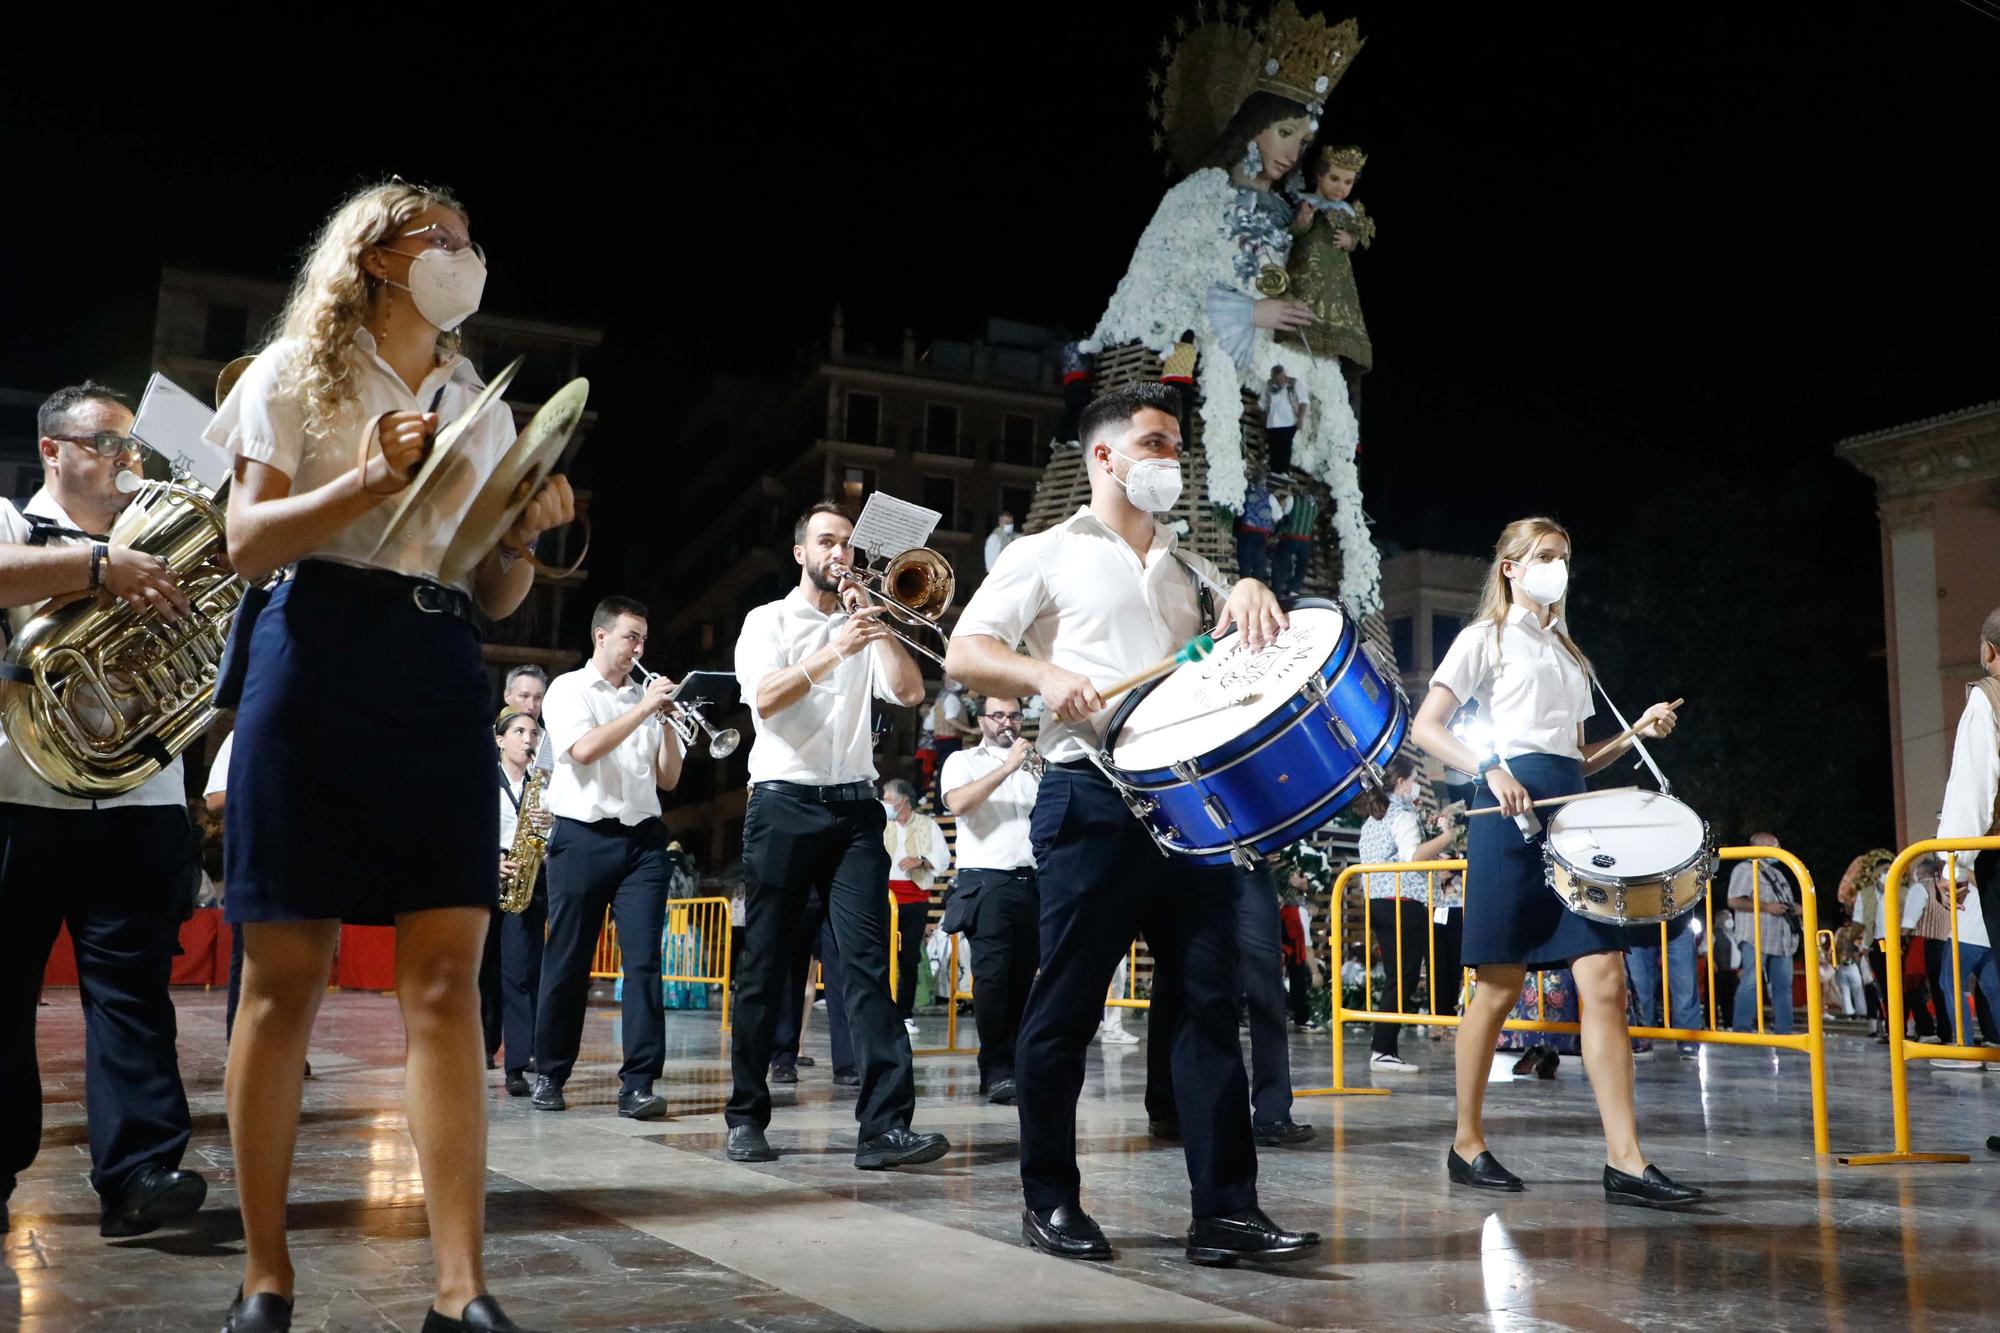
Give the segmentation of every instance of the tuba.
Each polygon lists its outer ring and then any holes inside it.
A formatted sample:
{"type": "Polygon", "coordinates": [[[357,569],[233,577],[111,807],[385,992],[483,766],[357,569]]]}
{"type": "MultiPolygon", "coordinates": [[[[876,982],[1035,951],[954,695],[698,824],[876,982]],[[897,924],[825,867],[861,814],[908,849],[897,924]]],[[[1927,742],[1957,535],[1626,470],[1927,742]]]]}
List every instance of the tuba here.
{"type": "Polygon", "coordinates": [[[98,592],[53,599],[13,637],[0,670],[0,721],[13,745],[39,777],[61,791],[83,799],[105,799],[133,790],[165,769],[210,726],[217,712],[211,700],[231,619],[247,588],[227,562],[224,514],[200,484],[184,477],[170,482],[143,482],[109,535],[110,545],[131,547],[162,558],[191,604],[190,615],[174,623],[98,592]]]}
{"type": "Polygon", "coordinates": [[[501,875],[499,902],[502,911],[512,914],[522,913],[529,905],[548,844],[548,837],[536,827],[532,816],[540,811],[542,794],[546,779],[542,771],[531,765],[525,774],[515,836],[508,853],[515,866],[514,873],[501,875]]]}

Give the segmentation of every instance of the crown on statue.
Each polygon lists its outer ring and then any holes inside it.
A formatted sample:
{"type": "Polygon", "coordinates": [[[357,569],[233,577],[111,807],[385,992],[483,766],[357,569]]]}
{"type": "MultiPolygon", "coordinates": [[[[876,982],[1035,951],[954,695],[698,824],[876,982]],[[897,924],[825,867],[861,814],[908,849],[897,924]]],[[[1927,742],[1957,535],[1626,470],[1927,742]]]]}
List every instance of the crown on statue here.
{"type": "Polygon", "coordinates": [[[1263,59],[1256,78],[1255,89],[1276,94],[1305,105],[1316,117],[1323,111],[1325,100],[1346,72],[1363,43],[1356,20],[1350,18],[1330,27],[1321,15],[1302,15],[1293,0],[1280,0],[1261,30],[1263,59]]]}
{"type": "Polygon", "coordinates": [[[1323,147],[1317,155],[1315,163],[1315,177],[1329,170],[1336,169],[1359,173],[1365,165],[1368,157],[1357,146],[1323,147]]]}

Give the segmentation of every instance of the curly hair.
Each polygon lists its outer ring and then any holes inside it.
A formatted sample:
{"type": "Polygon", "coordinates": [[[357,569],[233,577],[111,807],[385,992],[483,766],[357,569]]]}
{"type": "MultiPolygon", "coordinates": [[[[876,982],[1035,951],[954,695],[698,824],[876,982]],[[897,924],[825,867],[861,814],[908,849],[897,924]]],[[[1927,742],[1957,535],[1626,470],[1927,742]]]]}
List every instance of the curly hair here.
{"type": "MultiPolygon", "coordinates": [[[[358,395],[348,348],[356,331],[362,326],[380,282],[365,272],[361,257],[370,248],[390,240],[424,210],[439,205],[465,216],[464,207],[446,190],[395,180],[362,188],[341,203],[322,226],[293,285],[276,329],[280,338],[296,340],[296,351],[282,372],[288,383],[302,391],[309,433],[332,419],[358,395]]],[[[456,353],[459,343],[457,333],[439,333],[438,350],[441,358],[456,353]]]]}

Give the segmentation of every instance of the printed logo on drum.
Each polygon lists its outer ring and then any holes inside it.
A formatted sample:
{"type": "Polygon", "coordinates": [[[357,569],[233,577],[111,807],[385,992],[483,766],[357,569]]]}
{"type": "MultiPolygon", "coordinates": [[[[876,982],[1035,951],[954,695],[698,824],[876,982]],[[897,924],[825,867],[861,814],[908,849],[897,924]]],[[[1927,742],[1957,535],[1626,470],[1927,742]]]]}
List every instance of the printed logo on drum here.
{"type": "Polygon", "coordinates": [[[1607,869],[1617,865],[1617,858],[1609,854],[1601,852],[1591,857],[1591,865],[1601,869],[1607,869]]]}
{"type": "Polygon", "coordinates": [[[1272,645],[1257,653],[1235,653],[1221,664],[1223,669],[1214,682],[1221,688],[1232,693],[1257,685],[1290,667],[1303,665],[1313,669],[1319,665],[1313,646],[1296,639],[1286,631],[1272,645]]]}

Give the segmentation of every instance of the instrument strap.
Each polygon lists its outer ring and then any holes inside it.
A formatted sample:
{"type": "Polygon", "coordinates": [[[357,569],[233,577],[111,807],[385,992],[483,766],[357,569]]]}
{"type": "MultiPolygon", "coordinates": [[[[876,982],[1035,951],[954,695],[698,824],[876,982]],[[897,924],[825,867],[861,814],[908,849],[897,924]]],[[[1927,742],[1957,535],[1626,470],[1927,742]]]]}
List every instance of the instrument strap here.
{"type": "MultiPolygon", "coordinates": [[[[505,770],[496,765],[496,770],[501,791],[509,800],[517,814],[521,811],[522,798],[514,793],[512,786],[506,775],[505,770]]],[[[523,784],[525,788],[526,776],[524,772],[523,784]]]]}
{"type": "MultiPolygon", "coordinates": [[[[1653,759],[1642,738],[1634,731],[1631,738],[1644,766],[1649,769],[1658,783],[1662,795],[1671,795],[1671,784],[1653,759]]],[[[1621,730],[1632,730],[1631,725],[1617,707],[1594,672],[1589,672],[1590,680],[1620,725],[1621,730]]]]}
{"type": "Polygon", "coordinates": [[[109,536],[83,532],[42,515],[32,514],[21,515],[30,526],[30,535],[26,544],[32,546],[47,546],[52,540],[75,541],[108,542],[109,536]]]}
{"type": "Polygon", "coordinates": [[[1215,595],[1219,593],[1225,602],[1229,592],[1210,579],[1177,548],[1170,553],[1181,565],[1188,574],[1193,585],[1202,622],[1197,628],[1197,634],[1215,623],[1217,618],[1215,595]]]}

